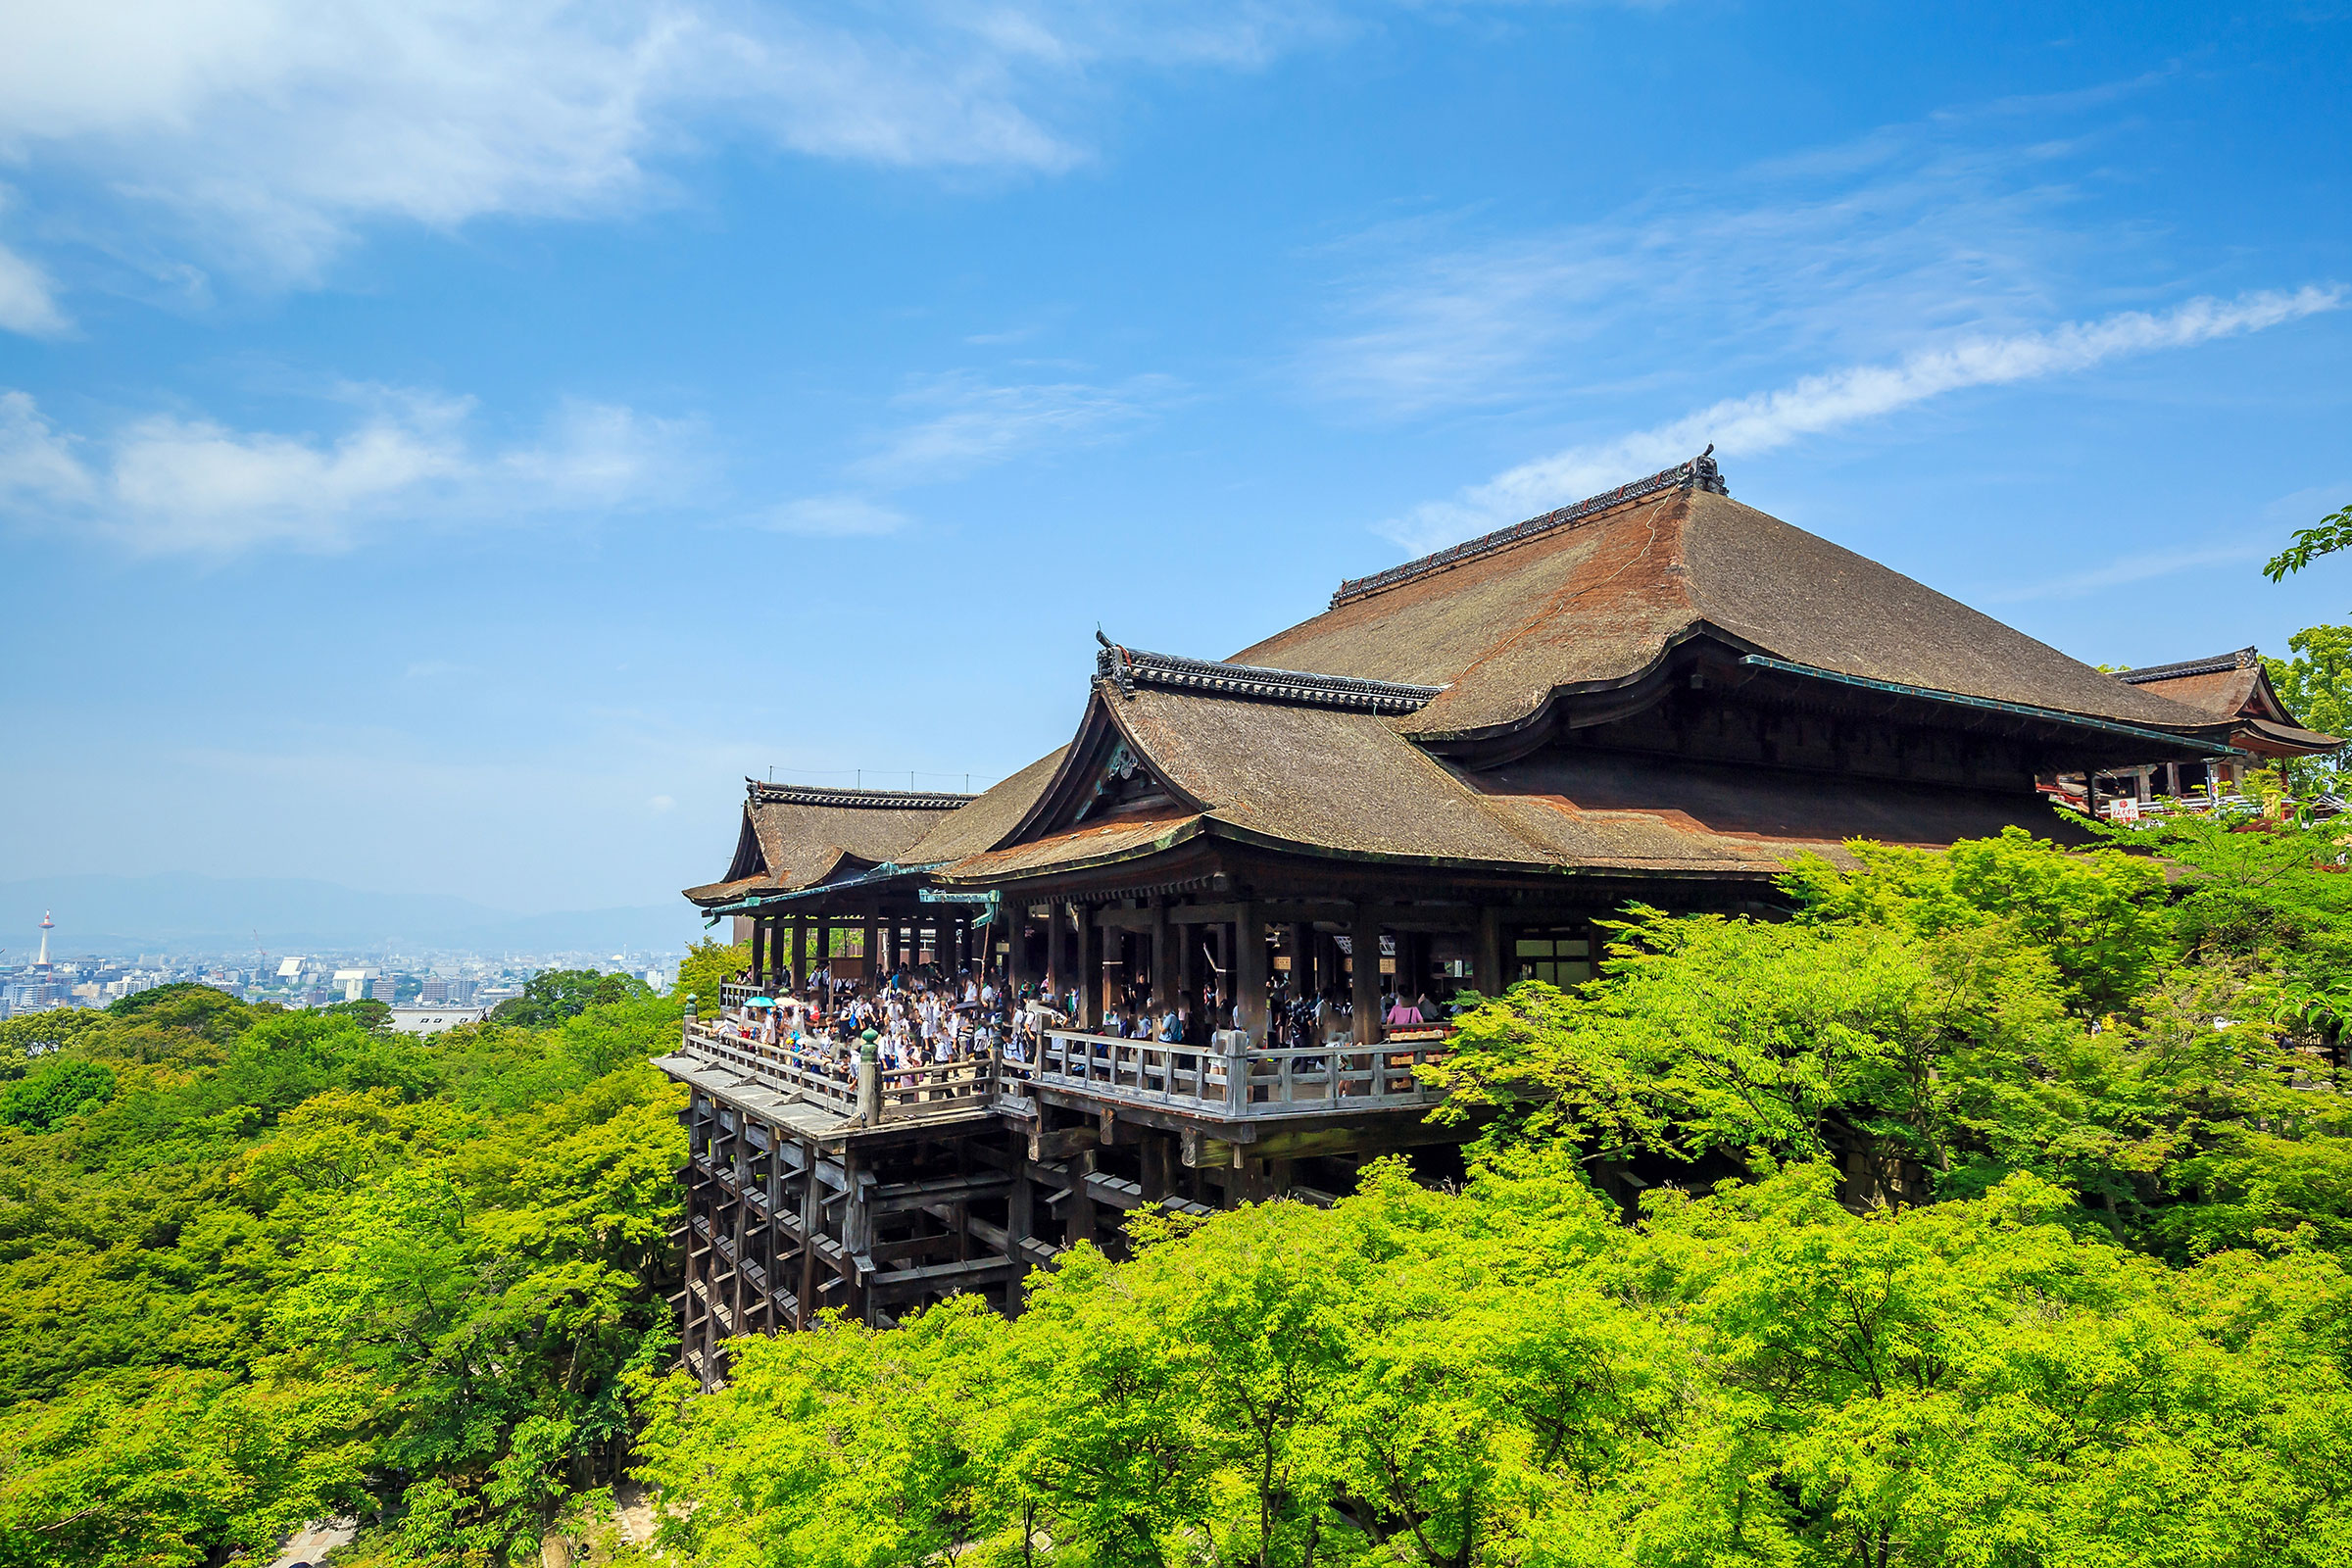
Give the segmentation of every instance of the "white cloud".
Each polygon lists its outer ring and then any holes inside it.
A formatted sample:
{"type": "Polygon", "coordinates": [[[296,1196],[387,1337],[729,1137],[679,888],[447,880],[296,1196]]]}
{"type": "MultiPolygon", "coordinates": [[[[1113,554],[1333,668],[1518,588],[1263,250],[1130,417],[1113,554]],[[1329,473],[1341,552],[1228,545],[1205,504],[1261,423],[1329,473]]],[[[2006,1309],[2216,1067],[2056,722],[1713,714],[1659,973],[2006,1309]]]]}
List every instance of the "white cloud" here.
{"type": "Polygon", "coordinates": [[[998,385],[961,373],[929,378],[898,399],[903,408],[939,411],[893,433],[878,451],[851,466],[853,476],[888,488],[945,480],[1041,449],[1061,449],[1110,438],[1147,420],[1175,395],[1177,385],[1165,376],[1142,375],[1108,387],[1074,382],[998,385]]]}
{"type": "Polygon", "coordinates": [[[869,499],[853,495],[829,495],[799,499],[777,507],[761,520],[762,525],[783,532],[823,537],[851,537],[884,535],[899,530],[908,520],[903,514],[869,499]]]}
{"type": "Polygon", "coordinates": [[[1959,328],[2016,332],[2049,317],[2063,280],[2091,247],[2127,251],[2142,237],[2129,226],[2073,222],[2072,210],[2104,175],[2087,154],[2110,151],[2098,126],[2077,139],[2051,133],[2051,115],[2102,108],[2126,87],[2043,107],[2033,140],[2020,142],[2014,105],[1943,114],[1789,159],[1749,167],[1704,184],[1663,188],[1592,222],[1480,239],[1482,226],[1523,215],[1463,212],[1391,222],[1334,247],[1333,329],[1302,353],[1295,369],[1313,395],[1390,417],[1610,396],[1676,380],[1701,356],[1711,372],[1760,361],[1855,359],[1897,353],[1959,328]]]}
{"type": "Polygon", "coordinates": [[[43,270],[5,246],[0,246],[0,329],[35,336],[54,336],[67,330],[71,323],[56,301],[53,283],[43,270]]]}
{"type": "Polygon", "coordinates": [[[2268,328],[2343,306],[2344,288],[2308,286],[2292,292],[2266,291],[2224,301],[2201,297],[2164,313],[2129,312],[2044,330],[1996,336],[1972,334],[1886,365],[1859,366],[1804,378],[1786,388],[1723,402],[1662,425],[1605,442],[1577,446],[1507,470],[1450,501],[1430,503],[1381,527],[1384,535],[1421,551],[1591,495],[1689,457],[1710,443],[1725,457],[1761,455],[1801,438],[1860,423],[1963,388],[2003,384],[2082,370],[2114,358],[2192,345],[2268,328]]]}
{"type": "Polygon", "coordinates": [[[609,0],[600,4],[430,0],[396,6],[338,0],[88,0],[0,7],[0,157],[43,175],[55,201],[112,202],[117,222],[139,227],[159,210],[175,214],[205,252],[280,280],[311,281],[361,222],[387,218],[448,227],[483,214],[580,215],[634,205],[659,192],[659,165],[702,140],[749,132],[807,155],[906,168],[1059,170],[1083,159],[1082,122],[1102,67],[1252,69],[1299,41],[1332,30],[1319,0],[1268,0],[1208,10],[1167,3],[1105,8],[1073,0],[1013,0],[978,7],[932,2],[884,10],[713,0],[609,0]]]}
{"type": "Polygon", "coordinates": [[[268,545],[321,552],[349,549],[370,528],[418,520],[461,525],[647,504],[690,461],[687,429],[602,405],[570,405],[557,412],[539,442],[484,452],[469,438],[469,401],[354,387],[361,412],[349,429],[334,437],[233,429],[213,419],[165,415],[138,419],[100,439],[63,433],[21,392],[0,393],[0,496],[23,522],[84,532],[139,554],[231,555],[268,545]]]}

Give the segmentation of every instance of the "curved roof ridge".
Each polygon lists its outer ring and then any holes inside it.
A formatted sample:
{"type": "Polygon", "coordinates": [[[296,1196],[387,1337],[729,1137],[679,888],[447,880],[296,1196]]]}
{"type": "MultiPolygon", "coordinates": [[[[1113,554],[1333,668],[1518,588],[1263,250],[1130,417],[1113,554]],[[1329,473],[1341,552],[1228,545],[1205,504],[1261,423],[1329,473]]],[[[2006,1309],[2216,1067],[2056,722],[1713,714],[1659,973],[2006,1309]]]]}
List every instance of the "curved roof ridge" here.
{"type": "Polygon", "coordinates": [[[2114,672],[2114,678],[2131,685],[2199,675],[2219,673],[2255,667],[2260,660],[2258,648],[2250,646],[2241,650],[2180,662],[2114,672]]]}
{"type": "Polygon", "coordinates": [[[1333,609],[1590,519],[1621,505],[1669,490],[1691,489],[1728,496],[1729,490],[1713,458],[1711,443],[1705,452],[1686,462],[1515,524],[1484,534],[1361,578],[1343,580],[1326,608],[1333,609]]]}
{"type": "Polygon", "coordinates": [[[1305,706],[1397,714],[1417,710],[1446,688],[1432,686],[1190,659],[1131,649],[1112,642],[1098,631],[1097,674],[1130,695],[1138,683],[1209,695],[1262,699],[1305,706]]]}
{"type": "Polygon", "coordinates": [[[955,810],[979,797],[975,795],[951,792],[818,788],[776,783],[746,778],[750,802],[760,805],[792,805],[853,808],[955,810]]]}

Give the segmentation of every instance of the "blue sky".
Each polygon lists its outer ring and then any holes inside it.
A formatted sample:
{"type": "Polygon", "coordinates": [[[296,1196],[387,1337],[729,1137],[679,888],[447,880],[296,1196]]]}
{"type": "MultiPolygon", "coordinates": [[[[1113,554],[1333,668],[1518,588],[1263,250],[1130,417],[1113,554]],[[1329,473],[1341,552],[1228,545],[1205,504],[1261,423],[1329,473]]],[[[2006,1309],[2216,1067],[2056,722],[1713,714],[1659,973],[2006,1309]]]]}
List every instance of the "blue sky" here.
{"type": "Polygon", "coordinates": [[[1917,576],[2087,660],[2148,662],[2285,639],[2299,625],[2352,617],[2352,566],[2327,563],[2277,588],[2256,570],[2286,533],[2352,499],[2352,149],[2341,108],[2352,15],[2344,6],[1818,5],[1244,4],[382,6],[197,0],[0,13],[0,528],[10,745],[0,752],[0,879],[87,872],[290,875],[466,896],[517,911],[657,902],[723,867],[745,774],[936,787],[996,779],[1062,741],[1082,707],[1096,623],[1130,644],[1214,658],[1318,610],[1336,581],[1650,470],[1715,440],[1734,495],[1917,576]]]}

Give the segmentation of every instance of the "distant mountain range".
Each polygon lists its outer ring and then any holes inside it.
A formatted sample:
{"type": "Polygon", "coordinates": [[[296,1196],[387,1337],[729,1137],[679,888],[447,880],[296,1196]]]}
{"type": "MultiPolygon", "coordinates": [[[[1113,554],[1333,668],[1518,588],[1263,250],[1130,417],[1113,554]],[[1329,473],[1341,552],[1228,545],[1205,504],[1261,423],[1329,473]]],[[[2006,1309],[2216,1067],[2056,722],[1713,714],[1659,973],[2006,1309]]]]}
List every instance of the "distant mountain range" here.
{"type": "Polygon", "coordinates": [[[0,884],[0,968],[27,961],[37,948],[42,911],[54,910],[57,926],[50,939],[54,955],[235,954],[261,947],[270,954],[458,950],[486,954],[677,950],[704,934],[700,917],[681,900],[666,905],[517,915],[450,896],[370,892],[315,880],[203,877],[186,873],[145,876],[62,876],[0,884]]]}

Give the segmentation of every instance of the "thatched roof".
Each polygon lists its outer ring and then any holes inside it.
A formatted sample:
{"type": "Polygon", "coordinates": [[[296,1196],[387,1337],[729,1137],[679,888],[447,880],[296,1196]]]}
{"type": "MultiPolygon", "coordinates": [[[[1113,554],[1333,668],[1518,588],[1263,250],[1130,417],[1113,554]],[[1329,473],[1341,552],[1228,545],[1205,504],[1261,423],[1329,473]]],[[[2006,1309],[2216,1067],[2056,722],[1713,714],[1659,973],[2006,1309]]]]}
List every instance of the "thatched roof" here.
{"type": "Polygon", "coordinates": [[[1675,469],[1630,489],[1634,497],[1596,510],[1565,509],[1462,559],[1446,552],[1342,590],[1331,610],[1236,654],[1235,662],[1446,688],[1397,726],[1426,741],[1509,729],[1536,717],[1558,691],[1606,689],[1640,680],[1680,641],[1709,631],[1747,651],[1852,676],[2163,729],[2211,724],[2210,714],[2119,681],[1893,570],[1697,484],[1659,484],[1685,470],[1675,469]]]}
{"type": "Polygon", "coordinates": [[[2332,751],[2343,744],[2339,738],[2305,729],[2279,697],[2255,647],[2224,654],[2120,672],[2114,678],[2130,686],[2198,710],[2210,715],[2239,722],[2235,740],[2265,755],[2313,755],[2332,751]]]}
{"type": "Polygon", "coordinates": [[[1064,746],[990,788],[966,805],[937,821],[928,833],[897,858],[906,865],[925,865],[956,860],[993,849],[1020,821],[1054,775],[1069,749],[1064,746]]]}
{"type": "Polygon", "coordinates": [[[947,881],[979,885],[1065,873],[1157,854],[1205,836],[1303,855],[1518,872],[1681,874],[1769,879],[1790,856],[1810,851],[1844,863],[1849,837],[1927,846],[1994,833],[2015,822],[2062,838],[2070,831],[2034,796],[1863,780],[1850,781],[1603,753],[1551,752],[1478,775],[1459,773],[1397,734],[1379,715],[1303,702],[1242,698],[1142,687],[1127,691],[1099,678],[1085,724],[1010,843],[941,868],[947,881]],[[1099,808],[1103,793],[1087,787],[1108,767],[1141,767],[1157,788],[1145,808],[1099,808]]]}
{"type": "Polygon", "coordinates": [[[725,875],[713,883],[684,890],[688,899],[704,907],[725,903],[749,893],[798,890],[851,871],[897,859],[950,814],[975,798],[958,794],[871,790],[823,790],[747,780],[747,797],[736,854],[725,875]]]}

